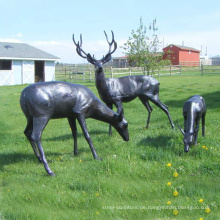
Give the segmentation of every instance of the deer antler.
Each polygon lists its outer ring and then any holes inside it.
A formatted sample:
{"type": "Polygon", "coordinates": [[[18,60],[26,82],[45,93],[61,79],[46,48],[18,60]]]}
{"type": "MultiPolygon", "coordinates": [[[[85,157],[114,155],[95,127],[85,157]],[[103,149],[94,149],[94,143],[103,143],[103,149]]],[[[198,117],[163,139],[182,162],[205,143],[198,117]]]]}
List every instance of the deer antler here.
{"type": "Polygon", "coordinates": [[[73,41],[76,46],[76,50],[78,54],[79,55],[83,58],[87,58],[88,54],[82,49],[82,34],[80,34],[80,43],[79,40],[77,44],[74,38],[74,33],[73,35],[73,41]]]}
{"type": "Polygon", "coordinates": [[[108,37],[105,31],[104,32],[104,33],[106,37],[106,39],[109,45],[109,50],[108,54],[113,54],[117,48],[117,44],[114,39],[114,35],[113,31],[111,31],[112,33],[112,40],[113,41],[109,42],[108,37]],[[114,46],[114,48],[112,52],[111,53],[111,48],[113,44],[114,46]]]}
{"type": "MultiPolygon", "coordinates": [[[[89,54],[91,53],[86,53],[82,48],[82,36],[80,33],[80,41],[76,42],[74,38],[74,33],[73,35],[73,41],[76,47],[76,51],[80,57],[81,56],[82,58],[86,58],[88,61],[89,62],[93,64],[98,61],[94,58],[94,54],[93,57],[89,54]]],[[[105,56],[100,60],[103,64],[106,63],[111,60],[111,54],[113,54],[117,48],[117,44],[114,39],[114,35],[113,31],[111,31],[112,33],[112,39],[111,43],[108,39],[108,37],[105,31],[104,31],[106,38],[107,41],[109,45],[109,50],[106,56],[105,56]],[[113,50],[111,52],[112,45],[114,46],[113,50]]]]}
{"type": "Polygon", "coordinates": [[[112,39],[111,43],[108,39],[108,37],[105,31],[104,32],[104,33],[106,37],[106,39],[109,45],[109,50],[107,54],[107,55],[104,56],[101,60],[102,63],[104,64],[110,61],[111,59],[111,54],[113,54],[117,48],[117,44],[114,39],[114,35],[112,30],[111,33],[112,31],[112,39]],[[111,52],[112,45],[114,46],[114,48],[111,52]]]}

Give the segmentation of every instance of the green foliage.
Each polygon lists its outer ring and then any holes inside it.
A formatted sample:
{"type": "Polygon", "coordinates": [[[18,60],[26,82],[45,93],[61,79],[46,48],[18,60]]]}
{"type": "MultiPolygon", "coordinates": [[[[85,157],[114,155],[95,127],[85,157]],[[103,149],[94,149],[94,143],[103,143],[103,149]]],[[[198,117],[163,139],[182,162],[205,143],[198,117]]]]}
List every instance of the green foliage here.
{"type": "MultiPolygon", "coordinates": [[[[87,119],[87,126],[97,152],[103,161],[93,161],[92,154],[79,126],[78,127],[78,139],[79,157],[73,157],[73,141],[68,123],[66,119],[51,120],[44,131],[42,141],[47,160],[51,168],[55,173],[56,177],[49,177],[44,170],[43,165],[38,162],[29,143],[24,136],[23,131],[26,125],[26,120],[20,108],[19,103],[20,94],[25,85],[17,86],[0,86],[0,100],[1,104],[0,129],[0,219],[7,220],[29,220],[92,219],[175,219],[209,219],[213,220],[220,219],[219,209],[220,199],[219,171],[220,157],[220,123],[219,119],[220,105],[219,76],[184,75],[184,76],[160,77],[160,99],[169,106],[169,110],[174,123],[183,126],[182,107],[186,99],[193,95],[198,94],[204,97],[207,105],[206,128],[206,135],[203,139],[200,129],[198,140],[198,145],[192,147],[188,153],[184,153],[182,135],[178,129],[171,129],[167,116],[156,106],[152,104],[153,109],[149,129],[144,129],[147,118],[147,111],[138,98],[124,105],[125,116],[129,123],[130,141],[125,143],[114,129],[112,138],[108,136],[108,124],[91,119],[87,119]],[[173,176],[175,172],[179,173],[178,177],[173,176]],[[173,195],[174,191],[178,192],[177,196],[173,195]],[[172,166],[167,166],[168,162],[172,166]],[[172,185],[167,185],[169,181],[172,185]]],[[[84,84],[97,94],[94,82],[84,84]]]]}
{"type": "Polygon", "coordinates": [[[162,66],[168,65],[171,63],[167,60],[163,60],[163,53],[158,51],[159,50],[161,43],[159,40],[157,33],[158,29],[156,26],[156,19],[153,20],[152,24],[149,25],[149,28],[143,25],[142,19],[140,19],[140,23],[139,27],[136,31],[132,30],[131,35],[128,39],[128,40],[124,45],[122,48],[125,50],[125,53],[128,57],[131,63],[135,63],[136,67],[137,66],[142,68],[145,75],[146,71],[149,76],[151,71],[153,73],[157,70],[162,66]]]}

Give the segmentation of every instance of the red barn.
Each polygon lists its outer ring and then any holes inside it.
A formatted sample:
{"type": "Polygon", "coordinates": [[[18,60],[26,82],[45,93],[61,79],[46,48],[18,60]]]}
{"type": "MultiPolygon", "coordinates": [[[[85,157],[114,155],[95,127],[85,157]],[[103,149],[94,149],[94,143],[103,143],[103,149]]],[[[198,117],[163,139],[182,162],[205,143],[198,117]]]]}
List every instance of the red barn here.
{"type": "Polygon", "coordinates": [[[163,59],[167,59],[171,60],[172,65],[192,66],[199,66],[200,56],[200,51],[194,48],[190,47],[183,46],[171,44],[170,45],[164,48],[163,49],[164,54],[163,59]]]}

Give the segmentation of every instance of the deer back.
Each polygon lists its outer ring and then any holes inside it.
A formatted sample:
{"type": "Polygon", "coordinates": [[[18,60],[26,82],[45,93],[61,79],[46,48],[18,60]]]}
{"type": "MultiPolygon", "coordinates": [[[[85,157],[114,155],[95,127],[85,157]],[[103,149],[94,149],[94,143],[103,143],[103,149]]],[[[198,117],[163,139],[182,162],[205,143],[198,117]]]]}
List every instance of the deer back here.
{"type": "Polygon", "coordinates": [[[22,109],[24,113],[36,117],[46,115],[51,118],[56,118],[69,117],[74,113],[87,112],[87,114],[91,113],[90,105],[93,105],[93,110],[96,105],[93,103],[99,102],[98,98],[86,87],[82,85],[74,84],[63,82],[40,82],[31,85],[25,88],[22,92],[20,101],[22,109]],[[86,110],[90,109],[90,111],[86,110]]]}

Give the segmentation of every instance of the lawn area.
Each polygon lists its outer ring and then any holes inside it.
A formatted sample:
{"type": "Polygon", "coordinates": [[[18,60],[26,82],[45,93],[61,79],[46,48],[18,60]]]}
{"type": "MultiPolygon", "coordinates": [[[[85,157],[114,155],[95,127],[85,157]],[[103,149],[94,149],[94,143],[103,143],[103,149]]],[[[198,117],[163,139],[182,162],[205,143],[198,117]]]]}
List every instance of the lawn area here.
{"type": "MultiPolygon", "coordinates": [[[[67,119],[51,120],[45,129],[42,138],[45,155],[51,168],[57,176],[51,177],[47,175],[42,164],[38,162],[30,145],[23,133],[26,123],[26,119],[21,111],[19,103],[20,93],[28,85],[8,86],[0,86],[0,204],[0,219],[7,220],[29,220],[92,219],[137,219],[155,220],[159,219],[210,220],[220,219],[220,120],[220,75],[192,75],[185,74],[181,76],[163,77],[157,78],[160,82],[160,100],[169,106],[169,111],[176,127],[172,130],[167,115],[152,103],[153,109],[149,129],[145,129],[147,117],[147,111],[138,98],[124,105],[125,117],[129,124],[130,141],[126,143],[114,129],[113,136],[108,137],[108,124],[92,119],[87,119],[87,126],[95,148],[102,161],[95,161],[78,123],[78,140],[79,156],[73,157],[73,140],[67,119]],[[177,127],[177,123],[183,127],[182,107],[185,101],[191,96],[196,94],[203,96],[207,104],[206,125],[206,136],[202,137],[200,128],[197,146],[193,146],[188,153],[184,153],[183,136],[177,127]]],[[[98,96],[94,82],[82,82],[98,96]]]]}

